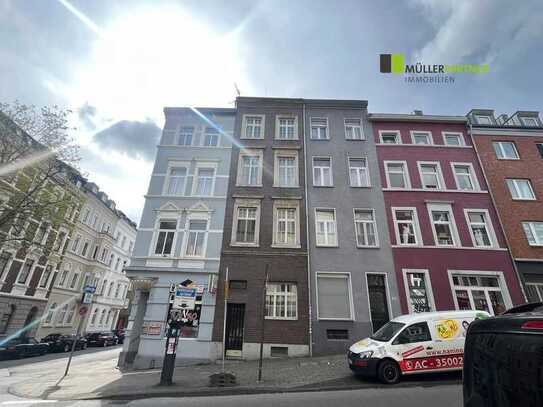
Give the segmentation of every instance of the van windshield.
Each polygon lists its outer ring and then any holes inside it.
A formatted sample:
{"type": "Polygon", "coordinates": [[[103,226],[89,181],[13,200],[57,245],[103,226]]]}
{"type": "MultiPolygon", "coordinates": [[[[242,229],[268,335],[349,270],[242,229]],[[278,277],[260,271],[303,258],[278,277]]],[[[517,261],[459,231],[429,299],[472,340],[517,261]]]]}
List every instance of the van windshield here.
{"type": "Polygon", "coordinates": [[[373,334],[370,338],[377,341],[386,342],[388,341],[406,325],[406,324],[397,322],[390,321],[380,328],[377,332],[373,334]]]}

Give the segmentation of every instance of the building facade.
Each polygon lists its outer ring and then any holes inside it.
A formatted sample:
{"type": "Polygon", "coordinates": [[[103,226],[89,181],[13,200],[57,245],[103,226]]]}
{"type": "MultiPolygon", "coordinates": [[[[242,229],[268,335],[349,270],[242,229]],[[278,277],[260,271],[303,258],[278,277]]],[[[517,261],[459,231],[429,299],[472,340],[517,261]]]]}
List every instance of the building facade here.
{"type": "Polygon", "coordinates": [[[169,306],[171,284],[183,284],[197,289],[196,309],[185,312],[176,359],[208,360],[215,359],[217,351],[212,339],[213,318],[215,313],[216,294],[213,287],[217,280],[223,232],[224,216],[230,164],[231,143],[235,116],[234,109],[208,108],[165,108],[165,125],[158,149],[132,258],[126,272],[132,283],[133,297],[127,330],[128,334],[119,363],[141,368],[161,366],[164,352],[167,315],[169,306]]]}
{"type": "Polygon", "coordinates": [[[308,220],[308,244],[312,311],[311,315],[313,355],[344,352],[355,340],[369,336],[389,320],[401,313],[385,211],[375,145],[367,115],[367,101],[315,100],[304,100],[306,129],[305,134],[308,220]]]}
{"type": "Polygon", "coordinates": [[[498,212],[520,277],[523,283],[527,301],[543,301],[543,125],[538,112],[519,111],[509,117],[504,115],[495,118],[493,110],[474,109],[468,113],[469,127],[498,212]]]}
{"type": "Polygon", "coordinates": [[[524,301],[520,286],[492,200],[471,139],[466,132],[466,117],[432,116],[417,111],[409,115],[372,114],[373,133],[376,145],[397,279],[403,313],[439,310],[468,309],[483,310],[495,314],[524,301]]]}
{"type": "Polygon", "coordinates": [[[256,359],[262,342],[265,356],[299,356],[309,354],[309,306],[307,254],[303,118],[303,103],[301,99],[286,99],[238,97],[236,101],[236,117],[224,227],[224,234],[213,338],[220,345],[223,341],[223,322],[226,315],[225,348],[219,345],[218,356],[224,352],[230,358],[256,359]],[[225,310],[225,284],[228,291],[225,310]]]}

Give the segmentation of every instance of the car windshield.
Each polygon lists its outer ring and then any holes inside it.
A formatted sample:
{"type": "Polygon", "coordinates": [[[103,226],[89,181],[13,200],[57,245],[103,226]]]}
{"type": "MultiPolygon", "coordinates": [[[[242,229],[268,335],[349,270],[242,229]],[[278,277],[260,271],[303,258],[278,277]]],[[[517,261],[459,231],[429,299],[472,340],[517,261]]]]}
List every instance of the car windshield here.
{"type": "Polygon", "coordinates": [[[370,337],[371,339],[382,342],[387,342],[406,325],[398,322],[390,321],[379,329],[377,332],[370,337]]]}

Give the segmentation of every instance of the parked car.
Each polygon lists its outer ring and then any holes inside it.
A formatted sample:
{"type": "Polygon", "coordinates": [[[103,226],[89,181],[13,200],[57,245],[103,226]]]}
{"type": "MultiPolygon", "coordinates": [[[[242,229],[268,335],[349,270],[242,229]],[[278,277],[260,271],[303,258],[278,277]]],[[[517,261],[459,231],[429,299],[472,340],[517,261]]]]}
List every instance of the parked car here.
{"type": "Polygon", "coordinates": [[[465,359],[463,373],[463,392],[464,406],[475,407],[543,406],[543,303],[532,303],[513,308],[496,317],[476,322],[469,327],[465,345],[465,359]]]}
{"type": "MultiPolygon", "coordinates": [[[[59,333],[53,333],[55,334],[50,334],[45,337],[41,339],[41,343],[49,343],[49,352],[67,352],[71,351],[73,344],[76,339],[76,335],[63,335],[59,333]]],[[[75,350],[81,350],[87,348],[87,340],[81,336],[76,343],[75,350]]]]}
{"type": "Polygon", "coordinates": [[[106,347],[112,345],[118,345],[118,338],[111,332],[94,332],[86,335],[86,338],[88,346],[101,346],[106,347]]]}
{"type": "Polygon", "coordinates": [[[444,312],[433,312],[404,315],[390,321],[370,337],[353,344],[350,348],[348,354],[348,362],[351,369],[355,374],[375,376],[384,383],[391,384],[397,383],[402,375],[455,370],[461,370],[463,365],[463,355],[466,330],[472,321],[478,318],[488,318],[490,314],[480,311],[448,311],[444,312]]]}
{"type": "Polygon", "coordinates": [[[125,335],[125,330],[123,329],[119,329],[114,331],[113,332],[115,336],[117,336],[119,345],[124,343],[125,335]]]}
{"type": "Polygon", "coordinates": [[[17,337],[4,342],[0,342],[0,359],[5,359],[20,358],[34,356],[40,356],[48,353],[49,347],[48,343],[39,343],[35,338],[23,337],[17,337]]]}

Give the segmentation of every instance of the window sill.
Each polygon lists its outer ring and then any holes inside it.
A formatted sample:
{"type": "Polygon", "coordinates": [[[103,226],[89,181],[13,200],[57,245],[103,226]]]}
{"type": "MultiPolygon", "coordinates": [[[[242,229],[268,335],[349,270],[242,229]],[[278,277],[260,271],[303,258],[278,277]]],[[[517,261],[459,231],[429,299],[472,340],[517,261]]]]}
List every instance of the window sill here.
{"type": "Polygon", "coordinates": [[[497,158],[497,160],[504,161],[521,161],[521,159],[519,158],[497,158]]]}
{"type": "Polygon", "coordinates": [[[367,246],[357,245],[356,247],[359,249],[379,249],[380,247],[380,245],[371,246],[367,246]]]}
{"type": "Polygon", "coordinates": [[[240,140],[264,140],[264,137],[240,137],[240,140]]]}
{"type": "Polygon", "coordinates": [[[280,188],[291,189],[300,188],[300,186],[298,185],[287,186],[279,185],[273,185],[273,188],[280,188]]]}
{"type": "Polygon", "coordinates": [[[300,249],[301,247],[301,245],[299,244],[295,245],[291,245],[279,244],[275,243],[270,246],[273,248],[280,248],[293,249],[291,248],[300,249]]]}
{"type": "Polygon", "coordinates": [[[350,185],[350,188],[361,189],[371,189],[372,187],[371,185],[367,186],[356,186],[350,185]]]}
{"type": "Polygon", "coordinates": [[[314,138],[310,138],[311,141],[330,141],[330,138],[322,139],[314,138]]]}
{"type": "Polygon", "coordinates": [[[338,245],[316,245],[316,247],[321,248],[337,248],[340,246],[338,245]]]}
{"type": "Polygon", "coordinates": [[[265,319],[268,320],[288,321],[297,321],[298,319],[297,317],[293,318],[283,317],[270,317],[266,316],[265,319]]]}
{"type": "Polygon", "coordinates": [[[244,184],[240,184],[236,183],[236,187],[253,188],[260,188],[264,186],[262,184],[252,185],[244,184]]]}
{"type": "Polygon", "coordinates": [[[358,139],[349,138],[345,138],[346,141],[367,141],[367,139],[366,138],[358,139]]]}
{"type": "Polygon", "coordinates": [[[537,201],[537,199],[535,198],[512,198],[513,201],[537,201]]]}
{"type": "Polygon", "coordinates": [[[230,243],[230,246],[233,247],[251,247],[256,248],[260,247],[259,244],[260,243],[243,243],[233,242],[235,243],[230,243]]]}
{"type": "Polygon", "coordinates": [[[320,321],[339,321],[354,322],[354,319],[352,318],[336,318],[330,317],[326,318],[318,317],[316,318],[320,321]]]}
{"type": "Polygon", "coordinates": [[[274,140],[279,141],[299,141],[299,138],[298,137],[294,138],[284,138],[274,137],[274,140]]]}
{"type": "Polygon", "coordinates": [[[332,188],[335,186],[333,185],[313,185],[313,187],[318,188],[332,188]]]}

